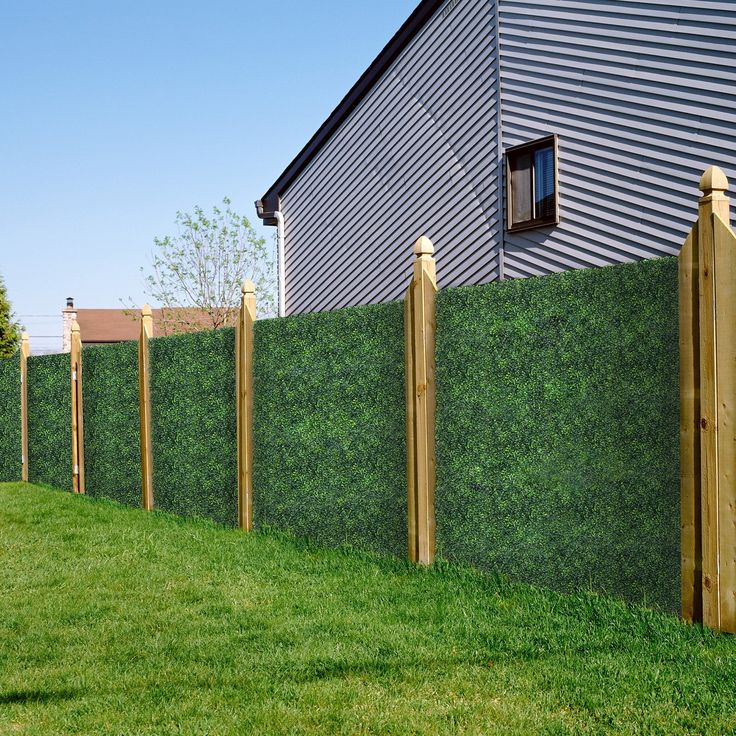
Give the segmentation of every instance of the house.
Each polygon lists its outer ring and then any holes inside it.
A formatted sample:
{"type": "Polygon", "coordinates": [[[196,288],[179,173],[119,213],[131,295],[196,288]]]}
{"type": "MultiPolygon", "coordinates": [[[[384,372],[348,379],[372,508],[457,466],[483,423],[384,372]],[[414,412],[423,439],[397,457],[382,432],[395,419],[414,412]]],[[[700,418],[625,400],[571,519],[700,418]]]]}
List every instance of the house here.
{"type": "MultiPolygon", "coordinates": [[[[140,332],[140,323],[137,311],[125,309],[76,309],[73,298],[69,297],[66,302],[66,308],[62,311],[63,325],[63,343],[62,352],[68,353],[71,349],[71,336],[72,326],[75,320],[79,323],[82,343],[84,347],[111,344],[128,341],[138,341],[140,332]]],[[[154,334],[166,334],[170,332],[194,332],[212,328],[211,320],[205,311],[188,308],[152,309],[154,334]]]]}
{"type": "Polygon", "coordinates": [[[691,225],[693,200],[702,170],[716,163],[730,176],[736,174],[736,3],[732,0],[448,0],[423,0],[308,143],[255,205],[265,224],[278,226],[281,313],[294,314],[397,299],[404,293],[411,268],[410,245],[420,235],[428,235],[435,245],[439,285],[445,287],[546,274],[569,269],[600,266],[677,253],[691,225]]]}

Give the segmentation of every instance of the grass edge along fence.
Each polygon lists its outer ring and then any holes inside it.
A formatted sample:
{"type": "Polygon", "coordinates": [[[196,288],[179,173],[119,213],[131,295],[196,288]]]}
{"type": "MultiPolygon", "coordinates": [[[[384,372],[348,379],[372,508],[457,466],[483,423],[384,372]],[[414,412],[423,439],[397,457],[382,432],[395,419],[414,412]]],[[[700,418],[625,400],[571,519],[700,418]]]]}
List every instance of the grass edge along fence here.
{"type": "MultiPolygon", "coordinates": [[[[682,617],[719,630],[736,632],[736,525],[733,518],[736,505],[736,421],[732,419],[736,404],[736,236],[730,226],[726,176],[715,166],[705,172],[700,183],[699,216],[679,255],[678,274],[680,345],[681,571],[682,617]]],[[[435,440],[436,391],[435,386],[435,307],[436,277],[432,244],[424,237],[415,244],[414,272],[406,296],[404,310],[407,462],[407,546],[410,559],[420,564],[432,564],[435,556],[435,495],[436,475],[435,440]]],[[[252,528],[253,480],[253,326],[256,304],[251,284],[244,286],[236,333],[236,375],[238,526],[246,531],[252,528]]],[[[142,505],[149,510],[154,504],[149,344],[153,329],[149,307],[143,307],[139,347],[139,398],[142,505]]],[[[72,453],[70,469],[76,493],[84,493],[82,407],[82,357],[79,327],[75,325],[77,341],[70,362],[72,453]]],[[[24,480],[29,479],[27,372],[28,339],[25,335],[21,349],[21,412],[24,480]]]]}

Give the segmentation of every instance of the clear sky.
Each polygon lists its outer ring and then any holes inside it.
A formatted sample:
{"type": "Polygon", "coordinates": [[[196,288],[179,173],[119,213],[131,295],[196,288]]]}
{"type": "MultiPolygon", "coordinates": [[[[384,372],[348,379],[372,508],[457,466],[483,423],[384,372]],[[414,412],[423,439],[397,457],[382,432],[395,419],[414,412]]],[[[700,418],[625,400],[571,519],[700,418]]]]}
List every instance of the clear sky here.
{"type": "Polygon", "coordinates": [[[33,335],[61,332],[60,312],[67,296],[73,296],[77,307],[120,307],[119,298],[145,299],[139,268],[148,262],[154,236],[174,233],[174,213],[200,205],[208,209],[228,194],[235,208],[258,224],[252,201],[259,198],[311,136],[417,4],[418,0],[316,1],[283,0],[274,4],[249,0],[85,2],[75,0],[0,2],[0,269],[15,309],[33,335]],[[60,315],[50,319],[33,315],[60,315]]]}

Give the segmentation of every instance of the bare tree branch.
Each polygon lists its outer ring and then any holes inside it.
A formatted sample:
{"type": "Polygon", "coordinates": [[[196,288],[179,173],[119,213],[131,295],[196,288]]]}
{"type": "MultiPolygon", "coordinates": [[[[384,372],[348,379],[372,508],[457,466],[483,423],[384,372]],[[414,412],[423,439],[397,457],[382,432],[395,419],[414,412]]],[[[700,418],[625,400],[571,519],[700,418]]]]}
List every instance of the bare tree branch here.
{"type": "Polygon", "coordinates": [[[273,316],[276,311],[276,261],[274,244],[257,235],[247,218],[233,212],[229,198],[223,198],[223,208],[214,207],[209,217],[201,207],[195,207],[192,213],[177,212],[175,220],[177,235],[155,238],[150,268],[145,277],[146,290],[153,301],[162,306],[164,319],[161,328],[164,333],[189,331],[206,326],[217,328],[234,324],[234,315],[240,301],[240,284],[248,277],[256,284],[259,316],[273,316]]]}

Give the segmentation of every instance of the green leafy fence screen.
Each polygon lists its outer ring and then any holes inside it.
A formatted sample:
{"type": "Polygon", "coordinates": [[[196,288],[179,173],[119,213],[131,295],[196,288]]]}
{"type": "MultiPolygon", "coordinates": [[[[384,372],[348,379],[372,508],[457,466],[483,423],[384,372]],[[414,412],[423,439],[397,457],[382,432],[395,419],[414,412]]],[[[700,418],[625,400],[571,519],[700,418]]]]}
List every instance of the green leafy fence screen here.
{"type": "Polygon", "coordinates": [[[563,591],[586,586],[676,611],[679,607],[679,422],[677,260],[663,259],[610,268],[578,271],[555,276],[440,291],[437,302],[437,539],[441,555],[563,591]]]}
{"type": "Polygon", "coordinates": [[[406,502],[403,304],[393,303],[256,322],[255,326],[254,371],[255,399],[254,519],[257,526],[270,525],[304,535],[328,546],[346,543],[377,551],[406,554],[406,502]]]}
{"type": "Polygon", "coordinates": [[[20,353],[16,352],[13,357],[0,360],[0,481],[20,481],[22,474],[21,416],[20,411],[21,394],[20,373],[20,353]]]}
{"type": "MultiPolygon", "coordinates": [[[[577,271],[556,276],[442,290],[437,296],[437,542],[440,556],[560,590],[588,587],[677,611],[679,604],[679,442],[677,260],[661,259],[618,267],[577,271]]],[[[255,323],[254,510],[255,526],[283,528],[326,545],[348,544],[403,556],[406,552],[406,474],[403,303],[397,302],[255,323]]],[[[237,475],[234,330],[228,329],[151,340],[151,377],[154,501],[159,509],[233,525],[237,522],[237,475]]],[[[141,504],[136,343],[84,349],[86,493],[141,504]]],[[[29,358],[29,464],[31,481],[71,489],[71,405],[68,354],[29,358]]],[[[18,355],[0,363],[0,480],[20,478],[20,388],[18,355]]]]}
{"type": "Polygon", "coordinates": [[[85,494],[95,497],[105,497],[133,506],[141,506],[141,486],[138,381],[138,347],[136,342],[126,342],[115,345],[84,348],[83,353],[83,393],[85,460],[85,494]]]}
{"type": "Polygon", "coordinates": [[[156,508],[184,515],[199,515],[227,525],[237,525],[237,474],[234,329],[224,329],[183,335],[155,338],[150,341],[153,461],[153,493],[156,508]]]}
{"type": "Polygon", "coordinates": [[[32,356],[28,358],[28,385],[27,389],[28,407],[29,467],[29,482],[42,483],[64,490],[72,490],[72,470],[71,391],[70,354],[32,356]]]}

